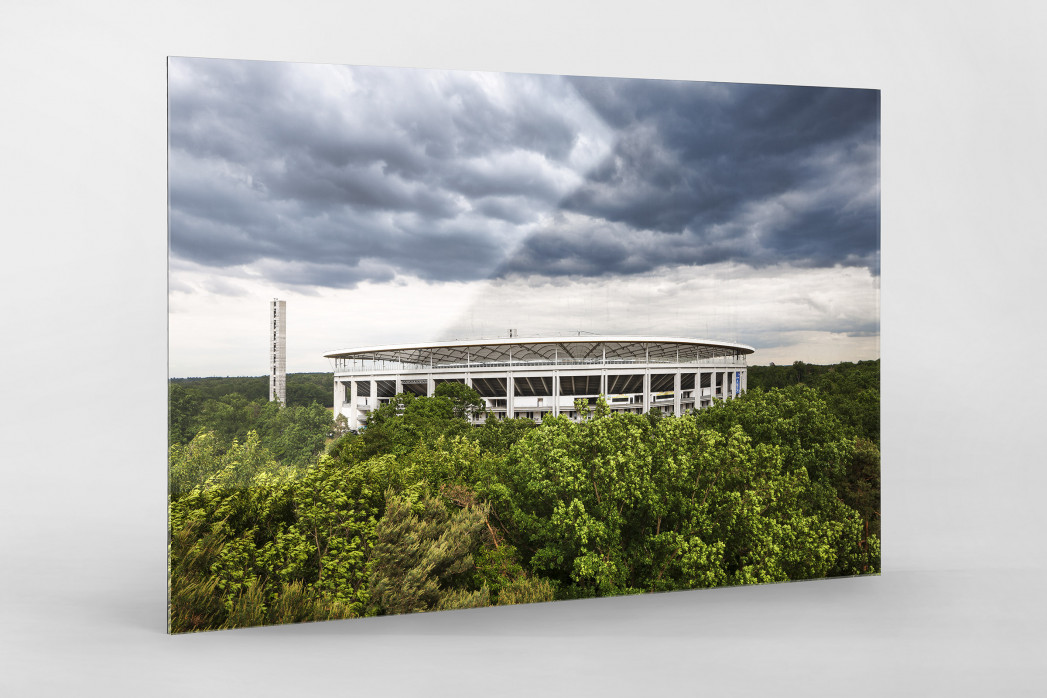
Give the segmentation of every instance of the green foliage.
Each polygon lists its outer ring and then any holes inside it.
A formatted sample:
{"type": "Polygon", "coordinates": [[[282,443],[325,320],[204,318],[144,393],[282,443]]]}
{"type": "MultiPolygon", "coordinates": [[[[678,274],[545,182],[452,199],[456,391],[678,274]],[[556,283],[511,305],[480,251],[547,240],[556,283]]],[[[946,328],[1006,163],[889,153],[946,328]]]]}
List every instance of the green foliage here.
{"type": "Polygon", "coordinates": [[[266,568],[282,581],[304,581],[326,598],[334,599],[347,607],[353,614],[361,614],[368,600],[365,582],[370,568],[370,552],[375,540],[376,521],[381,512],[383,500],[367,467],[347,467],[324,455],[296,485],[293,496],[294,522],[283,530],[262,550],[261,560],[266,568]]]}
{"type": "Polygon", "coordinates": [[[757,442],[775,445],[782,453],[788,469],[804,468],[811,480],[834,488],[841,499],[860,514],[864,529],[863,542],[869,535],[879,537],[880,458],[877,444],[863,437],[853,437],[854,430],[837,417],[838,411],[832,408],[822,392],[803,386],[797,385],[783,390],[753,390],[734,400],[719,403],[691,416],[703,428],[711,428],[724,435],[734,426],[739,426],[757,442]]]}
{"type": "Polygon", "coordinates": [[[315,403],[307,406],[281,408],[272,402],[266,404],[261,413],[258,427],[260,436],[280,462],[290,465],[301,466],[310,462],[323,450],[326,439],[332,428],[333,423],[329,411],[315,403]]]}
{"type": "Polygon", "coordinates": [[[257,610],[264,622],[294,615],[293,608],[304,608],[307,601],[329,617],[361,616],[367,599],[365,584],[376,519],[385,501],[371,483],[381,480],[373,463],[348,468],[325,456],[304,471],[280,465],[252,431],[244,444],[235,443],[223,454],[216,453],[214,435],[204,431],[188,447],[172,446],[170,525],[172,532],[171,564],[173,588],[189,609],[195,604],[204,610],[196,620],[175,622],[172,627],[188,624],[191,630],[224,628],[230,614],[255,597],[276,616],[257,610]],[[205,574],[196,562],[200,551],[177,542],[195,533],[207,554],[205,574]]]}
{"type": "Polygon", "coordinates": [[[331,432],[331,436],[336,439],[342,438],[350,433],[349,424],[348,420],[344,414],[338,414],[334,419],[331,432]]]}
{"type": "Polygon", "coordinates": [[[169,632],[175,633],[221,628],[228,614],[217,589],[219,580],[210,574],[211,568],[221,552],[226,537],[220,532],[208,532],[199,523],[173,529],[169,546],[169,632]]]}
{"type": "Polygon", "coordinates": [[[339,602],[323,598],[300,582],[284,583],[268,586],[257,578],[240,593],[224,598],[220,591],[221,579],[211,572],[224,553],[225,537],[221,532],[203,533],[191,525],[174,532],[170,545],[169,632],[178,633],[349,618],[354,616],[352,611],[339,602]]]}
{"type": "Polygon", "coordinates": [[[196,433],[196,418],[200,410],[203,398],[199,390],[192,388],[187,388],[172,382],[169,386],[169,445],[188,443],[196,433]]]}
{"type": "Polygon", "coordinates": [[[516,547],[504,543],[499,546],[484,546],[475,554],[475,586],[488,588],[493,599],[500,599],[500,593],[520,579],[526,576],[525,570],[518,561],[516,547]]]}
{"type": "Polygon", "coordinates": [[[866,535],[880,538],[880,452],[875,443],[859,439],[855,444],[852,457],[848,460],[846,480],[838,487],[840,499],[860,514],[866,535]]]}
{"type": "MultiPolygon", "coordinates": [[[[278,587],[265,588],[258,564],[259,544],[276,534],[291,516],[294,470],[280,466],[260,444],[257,435],[251,431],[243,444],[236,442],[224,453],[216,453],[214,434],[204,431],[187,446],[172,445],[170,488],[172,499],[169,509],[171,588],[171,632],[238,627],[246,622],[242,608],[245,595],[266,594],[274,599],[282,590],[278,587]],[[230,614],[241,608],[230,622],[230,614]]],[[[265,608],[258,608],[254,624],[277,622],[278,616],[267,615],[265,608]]]]}
{"type": "Polygon", "coordinates": [[[507,453],[512,446],[532,430],[539,427],[532,419],[512,419],[488,420],[481,426],[474,430],[473,435],[484,450],[489,452],[501,454],[507,453]]]}
{"type": "Polygon", "coordinates": [[[624,549],[631,531],[629,519],[644,486],[643,471],[648,470],[651,456],[646,436],[650,429],[647,419],[618,414],[576,424],[565,417],[547,418],[541,427],[516,444],[498,475],[503,486],[490,492],[492,501],[504,519],[508,518],[526,548],[533,551],[528,562],[531,569],[566,584],[574,583],[583,595],[610,594],[626,585],[628,561],[624,549]]]}
{"type": "Polygon", "coordinates": [[[482,416],[486,411],[486,403],[476,390],[462,383],[449,381],[437,385],[434,391],[434,397],[450,399],[452,406],[452,413],[457,418],[474,418],[482,416]]]}
{"type": "Polygon", "coordinates": [[[797,384],[786,389],[769,391],[753,390],[734,400],[718,401],[710,408],[691,415],[700,429],[712,429],[725,436],[736,425],[758,443],[775,445],[782,449],[789,465],[805,467],[812,479],[839,482],[844,474],[848,432],[816,390],[797,384]]]}
{"type": "Polygon", "coordinates": [[[797,362],[790,366],[751,366],[747,368],[749,390],[783,388],[801,384],[816,389],[836,416],[852,435],[879,443],[879,410],[880,360],[854,362],[847,362],[826,366],[813,365],[797,362]]]}
{"type": "Polygon", "coordinates": [[[488,591],[486,587],[474,591],[461,586],[473,566],[473,554],[479,546],[481,532],[485,526],[487,511],[485,506],[471,506],[452,513],[440,499],[424,495],[416,500],[399,496],[390,490],[387,496],[385,515],[377,527],[374,561],[370,579],[370,592],[374,611],[381,615],[456,608],[468,608],[488,604],[488,591]]]}
{"type": "Polygon", "coordinates": [[[303,407],[314,405],[325,408],[333,409],[333,373],[292,373],[287,375],[286,386],[287,407],[303,407]]]}
{"type": "Polygon", "coordinates": [[[807,364],[801,361],[797,361],[790,365],[749,366],[747,370],[748,390],[763,389],[784,388],[799,384],[810,384],[829,370],[831,366],[826,366],[807,364]]]}
{"type": "Polygon", "coordinates": [[[825,398],[828,405],[844,424],[849,427],[854,435],[878,444],[880,439],[880,392],[879,361],[869,361],[856,364],[845,363],[832,367],[815,386],[825,398]]]}
{"type": "Polygon", "coordinates": [[[369,415],[366,428],[354,453],[356,458],[365,459],[383,453],[402,455],[410,452],[421,442],[434,442],[442,435],[452,436],[466,434],[472,428],[463,416],[455,414],[455,403],[449,398],[444,396],[424,397],[420,398],[410,394],[398,394],[388,403],[375,410],[369,415]]]}
{"type": "Polygon", "coordinates": [[[170,490],[170,631],[179,632],[359,616],[871,573],[879,571],[878,363],[835,367],[785,366],[808,383],[751,392],[685,417],[614,414],[602,398],[577,404],[582,420],[547,416],[540,426],[527,419],[494,421],[473,428],[466,418],[480,399],[462,384],[445,383],[434,397],[399,396],[375,411],[360,436],[341,432],[326,410],[316,405],[284,408],[237,394],[208,397],[195,387],[171,384],[170,490]],[[328,435],[336,439],[322,456],[328,435]]]}
{"type": "MultiPolygon", "coordinates": [[[[237,377],[173,378],[168,381],[171,386],[195,390],[202,400],[216,400],[234,393],[239,394],[249,401],[268,402],[269,390],[269,379],[266,375],[255,377],[237,377]]],[[[316,404],[329,408],[333,407],[332,373],[289,373],[286,380],[287,406],[292,407],[316,404]]]]}
{"type": "Polygon", "coordinates": [[[464,436],[451,436],[439,435],[433,444],[425,441],[420,442],[411,453],[400,459],[401,466],[409,477],[405,482],[424,484],[434,492],[440,490],[446,485],[469,485],[481,477],[484,470],[480,447],[477,442],[464,436]]]}
{"type": "Polygon", "coordinates": [[[591,418],[591,408],[587,399],[583,398],[576,398],[574,401],[574,408],[579,420],[585,421],[591,418]]]}
{"type": "Polygon", "coordinates": [[[863,541],[859,514],[839,500],[831,482],[812,482],[807,468],[823,474],[842,465],[834,461],[850,442],[826,442],[833,421],[820,402],[804,413],[816,423],[808,429],[800,420],[764,435],[774,442],[755,444],[738,422],[750,419],[738,400],[731,415],[734,423],[722,416],[660,419],[654,426],[647,418],[630,415],[604,416],[577,424],[565,419],[550,419],[514,446],[487,495],[526,551],[525,567],[554,579],[563,597],[605,595],[708,586],[780,581],[868,571],[873,563],[863,541]],[[704,421],[720,425],[725,433],[702,427],[704,421]]]}
{"type": "Polygon", "coordinates": [[[508,605],[547,602],[555,599],[555,587],[549,580],[537,577],[532,578],[518,577],[500,591],[496,601],[496,605],[508,605]]]}
{"type": "Polygon", "coordinates": [[[268,401],[269,381],[267,376],[239,377],[173,378],[169,380],[169,385],[196,390],[204,400],[216,400],[235,393],[250,401],[268,401]]]}
{"type": "Polygon", "coordinates": [[[276,496],[295,478],[297,471],[279,464],[270,452],[262,446],[256,432],[249,432],[243,444],[234,441],[231,447],[223,452],[218,450],[213,432],[202,432],[187,446],[173,445],[170,450],[169,465],[169,490],[172,500],[171,514],[173,527],[177,528],[190,518],[199,518],[199,512],[205,512],[212,523],[234,515],[249,519],[259,506],[271,506],[270,498],[276,496]]]}
{"type": "Polygon", "coordinates": [[[236,392],[217,399],[201,399],[199,392],[195,389],[172,385],[169,391],[170,445],[186,445],[199,433],[207,431],[214,435],[217,451],[221,452],[235,442],[244,443],[249,432],[256,431],[262,443],[282,463],[292,466],[305,466],[323,450],[325,442],[333,427],[331,413],[320,405],[314,403],[307,406],[281,407],[278,403],[259,400],[251,401],[236,392]]]}

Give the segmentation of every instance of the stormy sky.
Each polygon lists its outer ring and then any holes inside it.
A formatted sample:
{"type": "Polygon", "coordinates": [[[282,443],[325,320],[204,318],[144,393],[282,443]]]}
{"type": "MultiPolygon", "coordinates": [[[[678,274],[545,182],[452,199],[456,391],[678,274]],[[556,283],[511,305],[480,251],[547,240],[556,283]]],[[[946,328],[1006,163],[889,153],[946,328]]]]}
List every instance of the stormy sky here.
{"type": "Polygon", "coordinates": [[[422,70],[177,58],[169,63],[170,322],[172,375],[257,375],[265,372],[265,315],[270,297],[288,299],[289,371],[327,370],[323,352],[360,345],[502,335],[512,326],[523,335],[585,332],[670,335],[741,341],[759,349],[753,363],[852,360],[879,356],[879,92],[868,90],[422,70]]]}

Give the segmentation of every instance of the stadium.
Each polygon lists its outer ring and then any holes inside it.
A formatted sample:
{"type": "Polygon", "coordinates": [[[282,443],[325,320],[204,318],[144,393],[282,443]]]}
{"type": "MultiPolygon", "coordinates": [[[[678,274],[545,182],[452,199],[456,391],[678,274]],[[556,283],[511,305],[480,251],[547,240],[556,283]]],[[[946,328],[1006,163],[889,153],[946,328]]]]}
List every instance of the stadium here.
{"type": "Polygon", "coordinates": [[[515,337],[504,338],[364,347],[329,352],[324,356],[332,361],[334,374],[334,413],[346,416],[351,430],[366,424],[367,414],[402,392],[429,397],[442,382],[453,381],[471,386],[485,401],[487,412],[478,422],[488,419],[525,418],[540,421],[547,414],[578,418],[574,400],[581,399],[592,405],[602,394],[614,412],[644,413],[654,411],[680,416],[687,410],[707,407],[716,399],[730,399],[746,391],[746,356],[755,349],[738,343],[679,338],[622,336],[515,337]]]}

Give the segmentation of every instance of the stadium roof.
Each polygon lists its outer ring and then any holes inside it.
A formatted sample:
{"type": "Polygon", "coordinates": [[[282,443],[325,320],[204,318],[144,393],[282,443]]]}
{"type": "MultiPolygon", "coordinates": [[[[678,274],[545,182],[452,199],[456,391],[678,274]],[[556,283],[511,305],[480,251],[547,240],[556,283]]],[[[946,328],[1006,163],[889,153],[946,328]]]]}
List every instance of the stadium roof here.
{"type": "Polygon", "coordinates": [[[512,358],[513,362],[596,359],[602,358],[635,361],[664,361],[673,359],[692,360],[753,353],[755,349],[749,346],[731,342],[669,337],[614,335],[586,335],[554,337],[509,337],[361,347],[335,351],[323,355],[330,359],[363,358],[413,363],[470,361],[475,362],[505,362],[512,358]]]}

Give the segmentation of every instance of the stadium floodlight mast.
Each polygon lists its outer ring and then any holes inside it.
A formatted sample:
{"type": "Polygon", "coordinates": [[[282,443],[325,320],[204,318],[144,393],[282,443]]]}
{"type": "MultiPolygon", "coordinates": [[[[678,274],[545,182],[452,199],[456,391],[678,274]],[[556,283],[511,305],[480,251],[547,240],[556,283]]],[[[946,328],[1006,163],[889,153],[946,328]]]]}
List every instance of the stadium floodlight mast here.
{"type": "Polygon", "coordinates": [[[539,421],[547,414],[579,419],[574,400],[581,399],[590,404],[603,394],[613,412],[681,414],[686,410],[706,408],[716,400],[732,399],[747,390],[747,356],[756,350],[739,343],[670,337],[611,335],[544,337],[519,337],[514,329],[507,338],[361,347],[328,352],[334,372],[334,414],[346,416],[350,430],[363,426],[369,413],[402,392],[431,397],[439,384],[450,381],[468,384],[484,399],[487,414],[473,418],[478,424],[487,419],[527,418],[539,421]]]}
{"type": "Polygon", "coordinates": [[[270,343],[269,352],[269,401],[279,401],[280,405],[286,406],[286,340],[287,336],[286,321],[286,301],[274,298],[270,303],[269,332],[270,343]]]}

